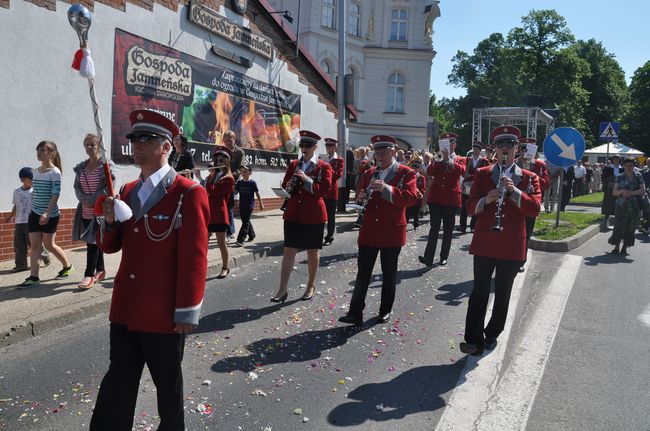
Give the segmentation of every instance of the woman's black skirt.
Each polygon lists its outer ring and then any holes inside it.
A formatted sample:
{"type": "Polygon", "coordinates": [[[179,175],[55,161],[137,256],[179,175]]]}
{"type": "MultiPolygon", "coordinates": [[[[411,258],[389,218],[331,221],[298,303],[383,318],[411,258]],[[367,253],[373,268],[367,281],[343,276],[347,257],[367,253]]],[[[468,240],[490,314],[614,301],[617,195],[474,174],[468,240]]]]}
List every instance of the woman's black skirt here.
{"type": "Polygon", "coordinates": [[[325,223],[315,224],[302,224],[284,221],[284,246],[303,250],[316,249],[322,249],[325,223]]]}

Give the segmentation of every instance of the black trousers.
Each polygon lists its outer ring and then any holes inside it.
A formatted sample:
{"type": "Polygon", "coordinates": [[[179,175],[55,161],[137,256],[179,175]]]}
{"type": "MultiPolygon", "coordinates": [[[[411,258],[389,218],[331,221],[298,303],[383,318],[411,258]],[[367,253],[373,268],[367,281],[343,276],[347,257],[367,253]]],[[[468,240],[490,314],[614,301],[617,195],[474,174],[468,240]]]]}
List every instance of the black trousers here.
{"type": "Polygon", "coordinates": [[[365,308],[365,300],[373,270],[378,254],[380,254],[380,261],[382,273],[382,283],[381,300],[379,314],[383,314],[391,312],[395,297],[398,259],[402,247],[377,248],[359,245],[358,264],[358,270],[350,306],[349,313],[355,316],[362,316],[365,308]]]}
{"type": "MultiPolygon", "coordinates": [[[[467,202],[469,198],[469,195],[462,194],[462,204],[459,223],[461,230],[466,230],[467,226],[467,220],[468,216],[467,209],[467,202]]],[[[473,230],[475,226],[477,220],[477,216],[472,216],[470,222],[470,229],[473,230]]]]}
{"type": "Polygon", "coordinates": [[[564,211],[566,206],[569,202],[572,196],[571,197],[572,189],[572,182],[569,182],[567,186],[562,186],[562,196],[560,206],[561,204],[561,211],[564,211]]]}
{"type": "Polygon", "coordinates": [[[457,209],[456,207],[447,206],[436,204],[429,204],[430,214],[430,227],[427,244],[424,255],[425,259],[432,261],[435,255],[441,222],[443,226],[443,239],[440,254],[441,260],[448,258],[450,250],[457,209]]]}
{"type": "Polygon", "coordinates": [[[466,318],[465,341],[483,349],[485,338],[497,338],[503,330],[505,325],[513,282],[523,262],[504,260],[479,256],[474,256],[474,287],[470,296],[466,318]],[[489,298],[492,275],[495,271],[495,293],[493,311],[488,324],[484,327],[485,317],[489,298]]]}
{"type": "Polygon", "coordinates": [[[249,208],[240,208],[240,216],[242,223],[241,227],[238,234],[237,242],[243,243],[247,237],[251,239],[255,237],[255,233],[254,228],[251,221],[251,217],[254,210],[249,208]]]}
{"type": "MultiPolygon", "coordinates": [[[[96,272],[104,271],[105,269],[103,252],[101,250],[96,244],[87,243],[86,266],[84,274],[85,277],[91,277],[95,276],[96,272]]],[[[86,219],[82,219],[84,230],[87,228],[90,223],[95,221],[86,219]]]]}
{"type": "Polygon", "coordinates": [[[324,199],[325,204],[327,213],[327,231],[326,238],[333,238],[335,230],[335,218],[337,201],[333,199],[324,199]]]}
{"type": "Polygon", "coordinates": [[[158,413],[160,417],[159,431],[185,431],[183,404],[183,383],[181,365],[184,350],[185,336],[178,334],[163,334],[129,331],[125,325],[110,323],[110,362],[109,369],[102,381],[90,425],[90,431],[130,431],[132,428],[140,380],[144,365],[147,365],[157,390],[158,413]]]}
{"type": "Polygon", "coordinates": [[[419,226],[419,215],[421,207],[420,203],[410,207],[406,207],[406,218],[407,224],[412,218],[413,220],[413,225],[415,228],[419,226]]]}
{"type": "Polygon", "coordinates": [[[350,196],[351,188],[350,186],[345,186],[347,187],[339,188],[339,197],[337,203],[337,210],[340,212],[347,212],[346,205],[349,201],[350,196]]]}

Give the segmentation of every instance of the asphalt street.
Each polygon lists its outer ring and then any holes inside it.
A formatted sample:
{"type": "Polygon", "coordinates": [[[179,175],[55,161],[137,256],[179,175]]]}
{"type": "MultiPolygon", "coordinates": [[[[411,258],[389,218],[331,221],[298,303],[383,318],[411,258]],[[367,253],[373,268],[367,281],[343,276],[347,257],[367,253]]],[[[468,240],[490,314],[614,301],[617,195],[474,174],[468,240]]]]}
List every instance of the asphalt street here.
{"type": "MultiPolygon", "coordinates": [[[[472,260],[466,251],[472,234],[455,235],[448,267],[423,268],[417,261],[425,246],[426,225],[408,233],[408,242],[400,257],[400,276],[393,316],[389,324],[375,325],[380,289],[378,266],[369,293],[365,327],[358,331],[335,321],[346,311],[356,272],[356,231],[338,235],[333,245],[324,248],[317,280],[317,295],[311,302],[300,301],[306,281],[306,254],[299,254],[290,283],[289,300],[283,305],[270,304],[269,298],[275,293],[279,277],[279,255],[234,271],[226,280],[209,280],[200,328],[187,339],[184,363],[187,430],[273,430],[354,428],[367,430],[435,429],[456,389],[488,359],[467,359],[456,347],[462,339],[467,300],[472,287],[472,260]]],[[[638,317],[650,301],[644,273],[649,263],[646,242],[639,241],[627,258],[606,255],[606,234],[601,234],[570,254],[584,257],[564,310],[550,339],[554,348],[539,353],[544,355],[543,379],[532,384],[534,401],[527,417],[527,430],[573,430],[650,429],[647,356],[650,344],[649,329],[638,317]]],[[[108,324],[105,316],[99,316],[34,339],[0,350],[0,430],[86,430],[99,385],[108,363],[108,324]]],[[[535,321],[535,311],[549,295],[554,274],[563,262],[563,254],[531,253],[508,340],[500,340],[504,353],[497,378],[508,374],[530,342],[527,321],[535,321]]],[[[144,373],[133,429],[148,430],[157,428],[155,388],[148,374],[144,373]]]]}

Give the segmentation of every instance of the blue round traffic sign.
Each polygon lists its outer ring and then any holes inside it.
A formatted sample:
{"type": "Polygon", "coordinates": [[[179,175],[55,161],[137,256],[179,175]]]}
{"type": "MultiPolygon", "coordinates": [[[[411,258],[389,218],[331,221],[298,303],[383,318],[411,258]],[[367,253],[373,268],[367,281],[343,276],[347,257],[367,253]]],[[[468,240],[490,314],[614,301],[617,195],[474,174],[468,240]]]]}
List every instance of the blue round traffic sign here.
{"type": "Polygon", "coordinates": [[[569,127],[559,127],[548,134],[544,141],[544,154],[547,160],[554,165],[563,167],[575,165],[576,161],[581,159],[585,150],[585,142],[583,136],[576,129],[569,127]]]}

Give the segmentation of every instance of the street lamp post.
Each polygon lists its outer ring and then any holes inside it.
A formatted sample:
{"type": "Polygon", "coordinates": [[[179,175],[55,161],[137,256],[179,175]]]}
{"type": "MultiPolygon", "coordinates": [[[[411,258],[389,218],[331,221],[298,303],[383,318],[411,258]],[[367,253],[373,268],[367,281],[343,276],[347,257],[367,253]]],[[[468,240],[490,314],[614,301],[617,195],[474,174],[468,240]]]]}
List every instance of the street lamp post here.
{"type": "MultiPolygon", "coordinates": [[[[338,151],[340,156],[346,159],[346,129],[345,116],[346,112],[345,101],[345,87],[344,83],[346,50],[346,0],[338,0],[338,23],[339,27],[338,48],[338,76],[336,88],[339,115],[338,120],[337,138],[338,142],[338,151]]],[[[340,184],[346,185],[346,170],[349,168],[346,166],[340,179],[340,184]]],[[[338,187],[338,185],[333,185],[333,187],[338,187]]]]}

